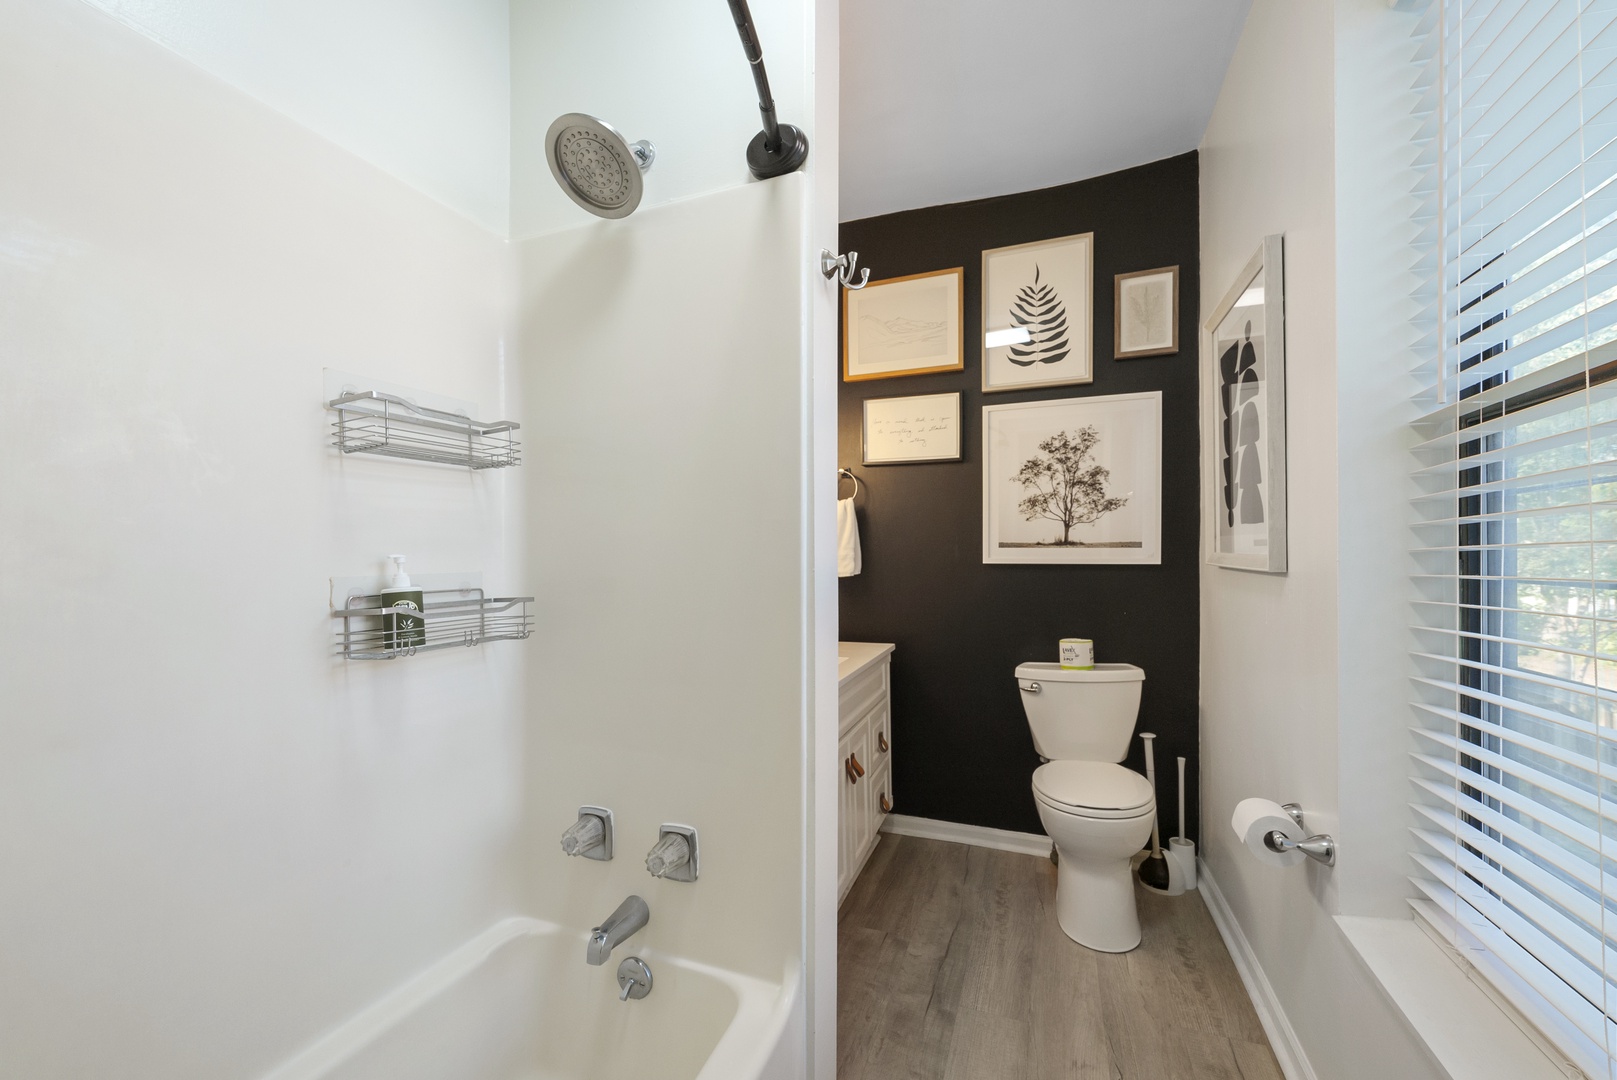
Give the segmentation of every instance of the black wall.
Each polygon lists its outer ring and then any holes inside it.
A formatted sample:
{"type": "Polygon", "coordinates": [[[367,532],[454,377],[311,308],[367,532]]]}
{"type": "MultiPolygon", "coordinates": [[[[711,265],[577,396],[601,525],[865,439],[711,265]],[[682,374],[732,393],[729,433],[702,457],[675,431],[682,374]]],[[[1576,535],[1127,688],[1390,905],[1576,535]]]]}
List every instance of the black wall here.
{"type": "MultiPolygon", "coordinates": [[[[841,251],[856,250],[876,279],[964,266],[964,371],[840,384],[839,464],[855,470],[862,483],[857,503],[865,571],[840,583],[842,640],[896,642],[892,672],[895,813],[1026,832],[1042,832],[1029,783],[1038,763],[1012,671],[1019,661],[1056,659],[1060,637],[1093,638],[1097,661],[1137,663],[1146,673],[1138,731],[1157,732],[1158,794],[1163,843],[1176,831],[1175,756],[1189,757],[1188,832],[1197,837],[1196,791],[1199,622],[1197,336],[1199,218],[1197,156],[1193,153],[1057,188],[848,222],[840,226],[841,251]],[[982,510],[981,405],[1154,390],[1163,392],[1162,565],[983,565],[981,553],[982,510]],[[1093,384],[983,395],[981,388],[981,251],[1081,232],[1094,232],[1093,384]],[[866,467],[860,464],[862,399],[962,390],[962,462],[866,467]],[[1113,361],[1113,275],[1177,264],[1180,268],[1180,353],[1161,357],[1113,361]]],[[[1127,765],[1143,772],[1143,752],[1136,738],[1127,765]]]]}

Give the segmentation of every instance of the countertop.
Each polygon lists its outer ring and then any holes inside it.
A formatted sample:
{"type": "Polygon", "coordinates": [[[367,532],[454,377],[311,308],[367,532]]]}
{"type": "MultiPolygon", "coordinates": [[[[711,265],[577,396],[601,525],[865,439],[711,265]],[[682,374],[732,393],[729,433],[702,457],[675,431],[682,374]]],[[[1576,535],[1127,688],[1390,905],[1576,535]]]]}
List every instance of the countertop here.
{"type": "Polygon", "coordinates": [[[866,670],[892,653],[896,645],[889,643],[838,642],[838,674],[839,686],[866,670]]]}

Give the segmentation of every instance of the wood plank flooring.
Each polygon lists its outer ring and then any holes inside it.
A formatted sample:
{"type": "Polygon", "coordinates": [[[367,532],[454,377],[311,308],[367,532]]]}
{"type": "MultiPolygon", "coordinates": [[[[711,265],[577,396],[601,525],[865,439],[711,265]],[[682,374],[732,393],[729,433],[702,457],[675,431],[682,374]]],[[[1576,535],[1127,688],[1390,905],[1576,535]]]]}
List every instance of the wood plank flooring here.
{"type": "Polygon", "coordinates": [[[1122,956],[1092,952],[1065,938],[1054,917],[1055,869],[1048,859],[910,837],[885,835],[842,907],[839,923],[838,1079],[851,1080],[1284,1080],[1236,970],[1199,895],[1168,898],[1138,890],[1144,941],[1138,949],[1122,956]]]}

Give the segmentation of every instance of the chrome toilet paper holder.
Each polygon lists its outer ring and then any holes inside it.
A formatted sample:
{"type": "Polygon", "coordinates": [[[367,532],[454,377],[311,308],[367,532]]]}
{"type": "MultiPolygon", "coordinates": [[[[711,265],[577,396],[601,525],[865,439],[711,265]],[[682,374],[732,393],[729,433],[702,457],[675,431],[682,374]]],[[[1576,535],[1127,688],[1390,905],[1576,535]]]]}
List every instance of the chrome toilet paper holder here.
{"type": "MultiPolygon", "coordinates": [[[[1298,850],[1313,860],[1334,867],[1336,860],[1336,844],[1333,837],[1327,834],[1315,834],[1300,840],[1294,840],[1278,830],[1273,830],[1264,836],[1264,845],[1270,850],[1280,854],[1298,850]]],[[[1302,808],[1299,803],[1289,802],[1282,805],[1282,809],[1291,817],[1301,831],[1307,832],[1302,808]]]]}

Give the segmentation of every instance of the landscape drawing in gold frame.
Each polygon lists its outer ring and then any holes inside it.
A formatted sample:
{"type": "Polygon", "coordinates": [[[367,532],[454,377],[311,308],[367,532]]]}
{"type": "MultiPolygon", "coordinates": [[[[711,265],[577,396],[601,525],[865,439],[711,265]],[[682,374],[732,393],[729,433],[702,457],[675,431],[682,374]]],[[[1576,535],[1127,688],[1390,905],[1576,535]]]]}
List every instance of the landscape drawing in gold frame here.
{"type": "Polygon", "coordinates": [[[963,267],[950,269],[873,281],[860,290],[843,290],[843,378],[848,382],[963,370],[963,267]]]}

